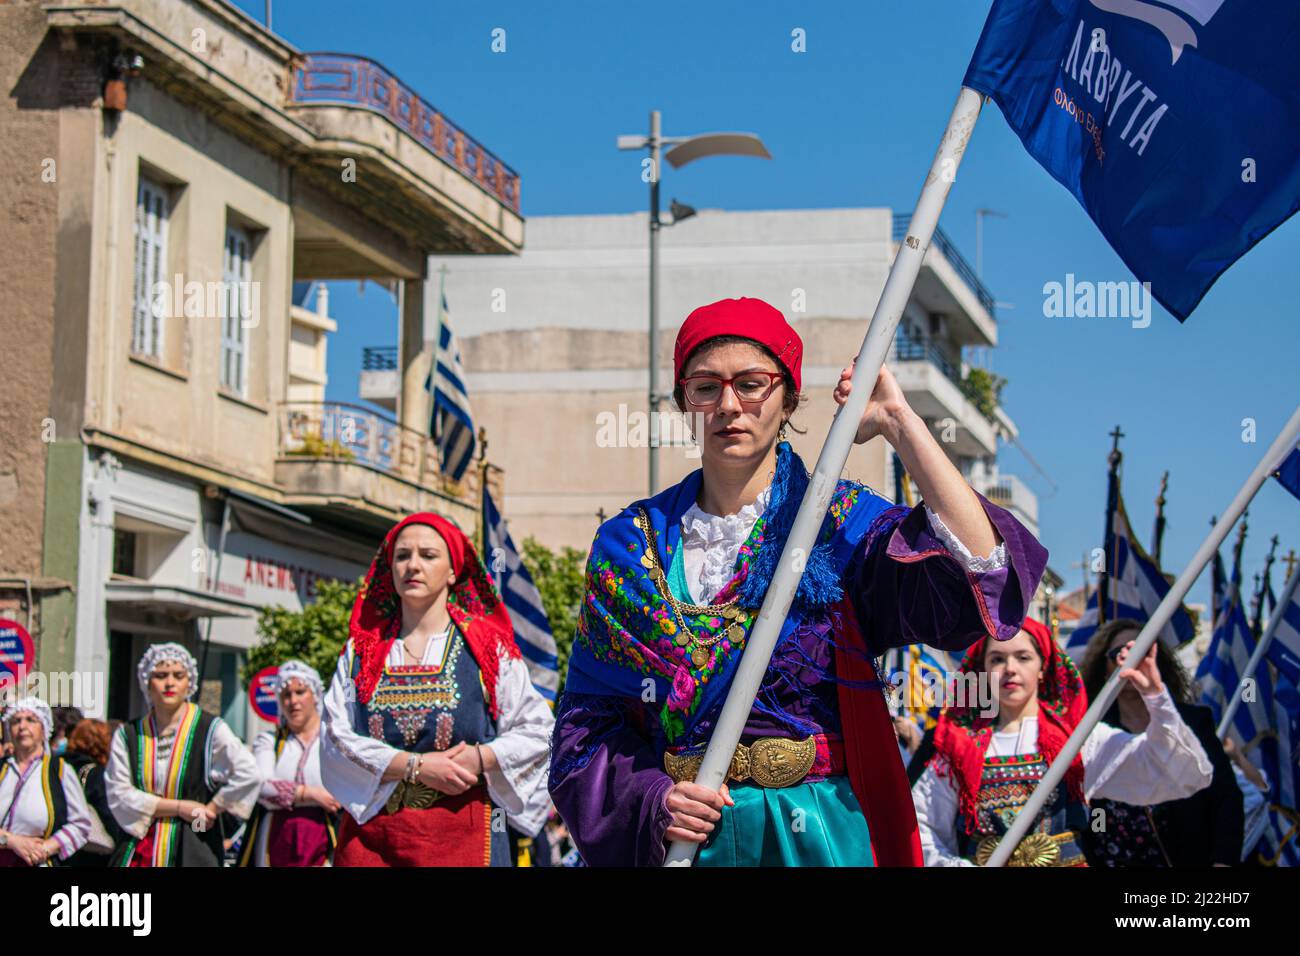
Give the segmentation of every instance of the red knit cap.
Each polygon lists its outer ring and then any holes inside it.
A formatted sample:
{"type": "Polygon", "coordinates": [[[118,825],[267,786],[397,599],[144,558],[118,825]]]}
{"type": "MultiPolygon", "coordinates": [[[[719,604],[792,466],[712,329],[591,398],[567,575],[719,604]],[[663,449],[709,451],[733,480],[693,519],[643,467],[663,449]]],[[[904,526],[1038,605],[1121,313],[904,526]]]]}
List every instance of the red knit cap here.
{"type": "Polygon", "coordinates": [[[765,346],[791,376],[796,394],[801,388],[802,340],[778,309],[760,299],[743,297],[721,300],[694,310],[683,323],[678,333],[674,350],[674,382],[681,382],[686,362],[695,348],[705,341],[718,336],[733,335],[750,339],[765,346]]]}

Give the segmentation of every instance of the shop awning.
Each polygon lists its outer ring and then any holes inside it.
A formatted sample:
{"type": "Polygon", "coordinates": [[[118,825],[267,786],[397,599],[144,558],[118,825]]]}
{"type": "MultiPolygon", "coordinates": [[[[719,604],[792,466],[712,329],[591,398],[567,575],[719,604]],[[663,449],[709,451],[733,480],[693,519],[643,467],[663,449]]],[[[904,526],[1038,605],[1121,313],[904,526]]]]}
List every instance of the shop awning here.
{"type": "Polygon", "coordinates": [[[188,588],[133,581],[109,581],[105,587],[105,599],[110,605],[135,608],[166,614],[180,621],[208,618],[256,618],[258,611],[256,607],[208,592],[188,588]]]}

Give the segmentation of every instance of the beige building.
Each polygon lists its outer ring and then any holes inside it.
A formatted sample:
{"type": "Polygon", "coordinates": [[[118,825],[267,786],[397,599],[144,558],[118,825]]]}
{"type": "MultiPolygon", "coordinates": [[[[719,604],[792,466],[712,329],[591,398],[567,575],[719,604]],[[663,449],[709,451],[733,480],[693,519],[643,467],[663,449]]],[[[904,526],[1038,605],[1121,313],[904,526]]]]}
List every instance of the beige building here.
{"type": "Polygon", "coordinates": [[[0,161],[7,179],[0,229],[7,251],[0,268],[10,307],[0,316],[8,379],[0,420],[0,617],[16,620],[36,638],[34,669],[75,673],[106,684],[105,696],[84,709],[121,718],[139,712],[133,664],[150,640],[207,641],[204,701],[248,733],[236,671],[255,638],[255,615],[261,605],[302,606],[321,577],[355,579],[368,564],[382,532],[400,514],[432,508],[474,528],[477,487],[445,480],[430,440],[422,360],[426,269],[430,255],[517,255],[523,244],[518,175],[382,67],[362,56],[301,53],[222,0],[130,0],[50,4],[18,1],[0,5],[0,161]],[[394,416],[324,401],[325,361],[333,320],[320,281],[344,278],[396,283],[400,305],[394,416]]]}
{"type": "MultiPolygon", "coordinates": [[[[438,275],[445,266],[446,299],[464,361],[475,424],[485,426],[492,455],[511,475],[504,510],[517,541],[531,533],[550,546],[588,547],[601,513],[609,516],[646,493],[648,481],[647,218],[645,214],[530,218],[528,247],[521,256],[435,257],[431,262],[426,337],[436,335],[438,275]]],[[[694,307],[729,296],[757,296],[780,308],[804,341],[803,379],[806,402],[791,421],[807,433],[790,437],[811,469],[836,409],[831,394],[842,370],[856,355],[905,226],[888,208],[739,212],[706,210],[661,232],[659,393],[671,392],[673,343],[677,327],[694,307]]],[[[993,299],[948,239],[940,233],[928,252],[889,362],[908,398],[973,485],[1037,530],[1037,498],[1021,481],[997,471],[998,436],[1015,437],[1015,423],[992,401],[987,416],[976,406],[968,357],[998,345],[993,299]]],[[[853,449],[844,474],[894,496],[892,453],[882,438],[853,449]]],[[[690,448],[681,421],[663,423],[659,487],[667,487],[698,466],[698,450],[690,448]]],[[[361,397],[383,403],[397,398],[395,372],[382,370],[379,349],[372,349],[361,382],[361,397]]]]}

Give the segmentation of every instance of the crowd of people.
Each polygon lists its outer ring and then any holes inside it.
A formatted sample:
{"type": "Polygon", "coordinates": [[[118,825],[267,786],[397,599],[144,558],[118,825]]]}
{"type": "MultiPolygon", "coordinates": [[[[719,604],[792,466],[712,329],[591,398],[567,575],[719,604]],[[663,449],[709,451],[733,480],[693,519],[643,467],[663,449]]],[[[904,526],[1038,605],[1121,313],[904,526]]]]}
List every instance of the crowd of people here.
{"type": "MultiPolygon", "coordinates": [[[[471,541],[449,520],[432,513],[411,514],[386,534],[353,606],[347,639],[329,683],[301,660],[278,668],[279,723],[247,748],[221,719],[196,707],[197,661],[179,644],[155,644],[141,657],[136,676],[148,712],[117,728],[26,698],[9,704],[3,717],[12,750],[0,771],[0,865],[222,866],[659,865],[673,842],[694,845],[696,865],[978,865],[986,862],[1105,682],[1117,670],[1123,689],[1011,856],[1012,866],[1165,866],[1238,864],[1252,844],[1249,763],[1225,751],[1172,655],[1155,646],[1140,661],[1129,658],[1140,622],[1114,621],[1099,629],[1079,669],[1028,609],[1046,565],[1047,552],[1013,515],[972,490],[884,368],[856,433],[857,442],[886,437],[923,496],[917,507],[898,506],[859,482],[838,482],[723,785],[716,791],[694,780],[811,476],[785,437],[801,401],[802,340],[777,309],[758,299],[729,299],[695,310],[680,327],[674,352],[675,402],[694,420],[702,466],[681,482],[603,522],[593,542],[564,693],[553,713],[532,684],[505,607],[471,541]],[[917,642],[964,654],[963,673],[996,688],[996,708],[951,705],[924,739],[891,717],[877,660],[888,650],[917,642]]],[[[833,397],[845,405],[852,388],[852,367],[843,370],[833,397]]]]}

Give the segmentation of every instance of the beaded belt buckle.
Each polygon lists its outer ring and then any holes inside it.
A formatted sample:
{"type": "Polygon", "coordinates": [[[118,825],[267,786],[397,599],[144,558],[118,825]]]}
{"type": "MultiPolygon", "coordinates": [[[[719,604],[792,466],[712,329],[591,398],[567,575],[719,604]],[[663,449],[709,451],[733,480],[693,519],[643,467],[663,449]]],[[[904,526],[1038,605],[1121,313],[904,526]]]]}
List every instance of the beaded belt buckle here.
{"type": "MultiPolygon", "coordinates": [[[[1052,835],[1042,833],[1031,833],[1024,838],[1013,852],[1006,865],[1010,867],[1053,867],[1062,865],[1061,854],[1061,843],[1073,839],[1073,834],[1067,833],[1052,835]]],[[[986,865],[1000,841],[1000,836],[991,835],[983,838],[978,844],[974,860],[981,866],[986,865]]]]}
{"type": "MultiPolygon", "coordinates": [[[[763,787],[776,788],[791,786],[801,781],[810,771],[816,759],[817,751],[815,735],[802,740],[779,738],[761,738],[750,745],[739,744],[732,758],[726,778],[734,783],[752,780],[763,787]]],[[[675,781],[694,780],[703,762],[703,751],[682,754],[664,753],[664,769],[675,781]]]]}
{"type": "Polygon", "coordinates": [[[404,780],[399,781],[384,807],[385,812],[391,814],[398,812],[401,808],[422,809],[430,807],[444,795],[440,792],[421,783],[411,783],[404,780]]]}

